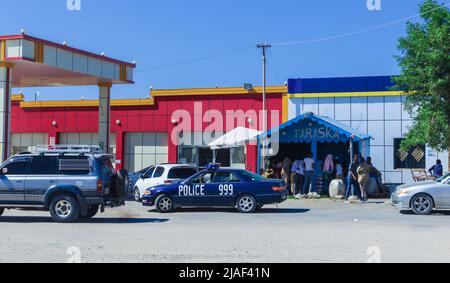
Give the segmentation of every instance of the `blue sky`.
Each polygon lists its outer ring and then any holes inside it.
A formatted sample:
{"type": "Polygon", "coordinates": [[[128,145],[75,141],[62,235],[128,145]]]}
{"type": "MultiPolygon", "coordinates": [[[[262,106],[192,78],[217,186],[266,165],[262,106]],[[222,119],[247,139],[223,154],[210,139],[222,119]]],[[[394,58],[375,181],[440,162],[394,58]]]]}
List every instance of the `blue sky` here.
{"type": "MultiPolygon", "coordinates": [[[[382,11],[368,11],[365,0],[149,0],[81,0],[81,11],[70,12],[66,8],[66,0],[0,0],[2,9],[9,12],[0,16],[0,34],[15,34],[24,27],[28,34],[58,42],[66,41],[72,46],[99,53],[104,52],[109,56],[129,61],[136,60],[138,65],[135,76],[136,85],[114,86],[113,98],[139,98],[147,96],[149,88],[176,88],[230,86],[240,86],[246,82],[261,85],[261,64],[260,51],[254,48],[185,65],[177,65],[181,62],[206,56],[214,55],[251,46],[261,41],[276,42],[302,41],[332,36],[372,27],[417,14],[419,0],[382,0],[382,11]],[[178,66],[172,67],[154,68],[173,64],[178,66]]],[[[380,29],[347,37],[314,43],[284,46],[275,44],[269,55],[268,83],[272,85],[282,84],[287,78],[300,77],[325,77],[399,74],[399,70],[395,59],[397,40],[405,32],[405,21],[380,29]]],[[[78,99],[83,96],[89,98],[97,98],[97,89],[93,87],[60,88],[40,88],[40,99],[78,99]]],[[[24,89],[27,99],[31,99],[35,89],[24,89]]]]}

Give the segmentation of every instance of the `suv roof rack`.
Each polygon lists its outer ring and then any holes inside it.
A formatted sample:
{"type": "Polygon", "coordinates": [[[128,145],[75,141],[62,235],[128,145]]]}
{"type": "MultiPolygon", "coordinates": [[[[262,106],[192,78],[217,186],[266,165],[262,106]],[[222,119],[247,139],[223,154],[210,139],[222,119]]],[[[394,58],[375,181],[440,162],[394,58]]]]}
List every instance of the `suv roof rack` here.
{"type": "Polygon", "coordinates": [[[42,154],[47,153],[58,153],[62,154],[66,153],[83,154],[103,154],[103,150],[100,146],[88,145],[37,145],[34,152],[42,154]]]}

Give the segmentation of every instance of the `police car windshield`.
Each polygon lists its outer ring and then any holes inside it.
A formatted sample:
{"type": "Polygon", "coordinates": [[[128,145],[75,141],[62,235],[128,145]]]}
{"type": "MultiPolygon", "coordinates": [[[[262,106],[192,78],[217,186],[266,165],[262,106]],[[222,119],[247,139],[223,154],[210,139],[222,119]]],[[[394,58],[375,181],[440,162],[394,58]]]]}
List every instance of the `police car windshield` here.
{"type": "Polygon", "coordinates": [[[246,178],[247,178],[253,181],[260,181],[265,180],[265,178],[261,176],[251,172],[247,171],[241,171],[240,173],[246,178]]]}

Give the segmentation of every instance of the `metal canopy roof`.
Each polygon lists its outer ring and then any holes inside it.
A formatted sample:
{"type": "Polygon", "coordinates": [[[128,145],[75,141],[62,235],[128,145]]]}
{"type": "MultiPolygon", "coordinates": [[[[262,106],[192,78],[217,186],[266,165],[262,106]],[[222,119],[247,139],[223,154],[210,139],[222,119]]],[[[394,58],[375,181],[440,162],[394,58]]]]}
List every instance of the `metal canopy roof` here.
{"type": "Polygon", "coordinates": [[[133,72],[136,66],[134,63],[130,63],[101,55],[70,47],[64,44],[60,44],[30,36],[21,33],[20,35],[0,36],[0,61],[14,63],[13,74],[13,87],[67,86],[90,85],[96,85],[100,83],[125,84],[133,84],[133,72]]]}

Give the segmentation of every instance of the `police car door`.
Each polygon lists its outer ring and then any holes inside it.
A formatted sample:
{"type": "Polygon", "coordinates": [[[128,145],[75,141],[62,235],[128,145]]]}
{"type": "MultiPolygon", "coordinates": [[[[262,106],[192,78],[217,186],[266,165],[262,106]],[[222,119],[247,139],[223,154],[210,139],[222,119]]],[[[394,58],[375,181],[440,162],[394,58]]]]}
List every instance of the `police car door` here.
{"type": "Polygon", "coordinates": [[[242,189],[242,182],[236,174],[231,171],[220,171],[215,174],[212,182],[206,185],[205,190],[210,200],[214,206],[226,206],[233,205],[235,201],[237,195],[242,189]]]}
{"type": "Polygon", "coordinates": [[[215,172],[208,172],[200,175],[188,183],[182,183],[179,185],[178,194],[173,200],[181,205],[190,206],[198,206],[209,205],[209,199],[206,193],[206,187],[210,184],[214,177],[215,172]]]}

